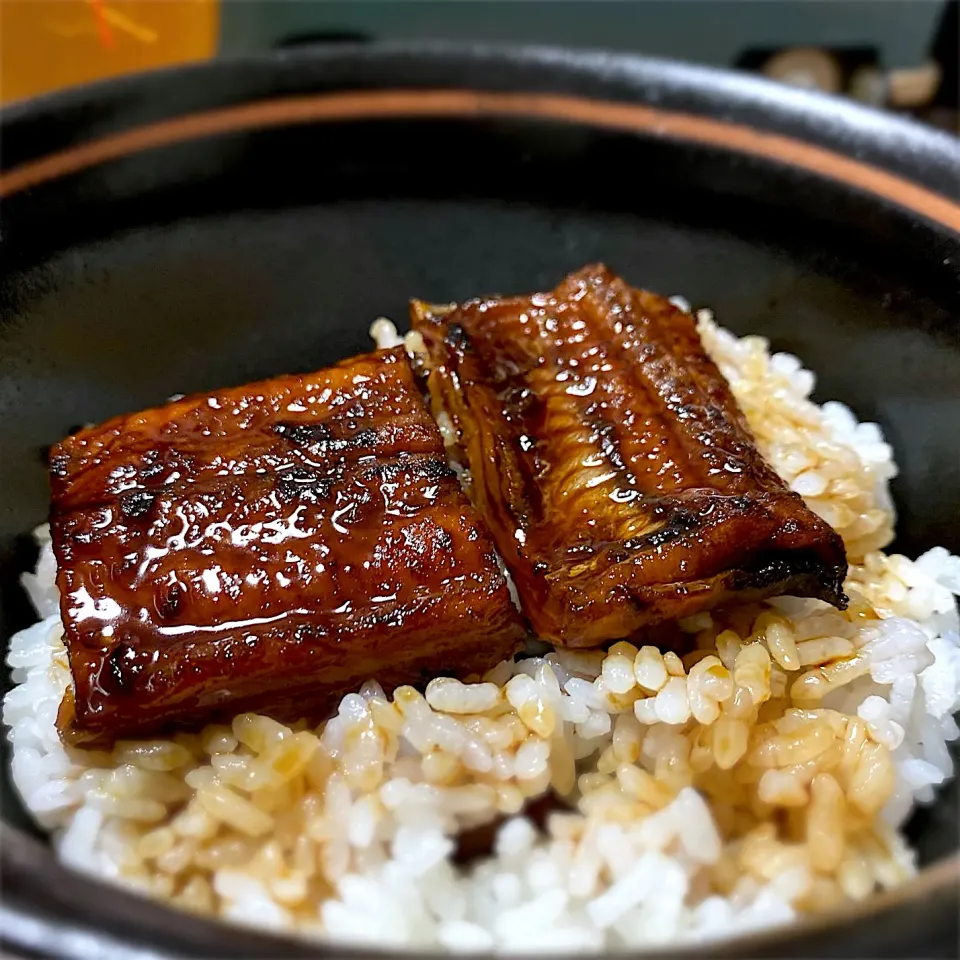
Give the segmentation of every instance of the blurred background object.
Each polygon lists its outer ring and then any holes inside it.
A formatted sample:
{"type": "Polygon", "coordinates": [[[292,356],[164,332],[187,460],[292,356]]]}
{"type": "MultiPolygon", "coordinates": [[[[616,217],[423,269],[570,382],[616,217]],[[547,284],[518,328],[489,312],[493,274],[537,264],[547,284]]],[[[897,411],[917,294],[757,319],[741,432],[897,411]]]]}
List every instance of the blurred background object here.
{"type": "Polygon", "coordinates": [[[219,49],[220,0],[0,0],[0,100],[7,102],[106,77],[212,57],[219,49]]]}
{"type": "Polygon", "coordinates": [[[845,94],[876,106],[915,111],[939,125],[957,130],[957,0],[0,0],[2,35],[0,97],[4,102],[107,76],[218,55],[245,54],[279,47],[319,43],[430,39],[541,44],[627,51],[753,71],[798,86],[845,94]]]}

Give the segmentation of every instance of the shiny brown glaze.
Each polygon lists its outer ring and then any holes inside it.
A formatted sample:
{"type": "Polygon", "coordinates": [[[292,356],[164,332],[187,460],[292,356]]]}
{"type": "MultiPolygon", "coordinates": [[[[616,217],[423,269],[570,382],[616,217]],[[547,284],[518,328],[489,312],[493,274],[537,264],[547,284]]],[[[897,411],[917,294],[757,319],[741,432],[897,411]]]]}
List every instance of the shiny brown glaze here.
{"type": "Polygon", "coordinates": [[[459,306],[433,307],[418,301],[412,305],[413,324],[427,345],[430,390],[435,406],[450,414],[459,437],[459,454],[471,472],[471,497],[493,533],[536,634],[572,646],[589,646],[635,634],[641,628],[709,608],[732,598],[751,599],[782,593],[816,597],[842,606],[846,561],[841,538],[805,506],[761,458],[725,379],[703,349],[693,318],[661,297],[630,287],[600,264],[568,276],[552,293],[471,301],[459,306]]]}
{"type": "Polygon", "coordinates": [[[61,710],[61,731],[75,743],[99,744],[172,726],[191,726],[215,715],[254,709],[285,719],[326,715],[342,694],[375,677],[387,688],[442,673],[465,678],[513,654],[525,633],[496,560],[491,540],[446,463],[441,437],[418,392],[402,349],[357,357],[317,374],[292,376],[180,400],[156,409],[121,417],[69,437],[52,455],[52,527],[64,624],[76,695],[61,710]]]}

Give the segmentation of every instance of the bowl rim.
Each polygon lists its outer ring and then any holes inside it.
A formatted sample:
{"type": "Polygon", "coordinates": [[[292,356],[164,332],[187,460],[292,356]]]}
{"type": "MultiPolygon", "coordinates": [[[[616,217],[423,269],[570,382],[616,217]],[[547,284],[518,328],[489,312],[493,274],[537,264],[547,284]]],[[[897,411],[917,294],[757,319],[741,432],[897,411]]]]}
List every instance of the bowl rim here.
{"type": "Polygon", "coordinates": [[[505,93],[468,89],[447,88],[422,90],[410,89],[363,90],[278,98],[203,111],[153,122],[53,152],[0,173],[0,199],[87,168],[149,149],[222,134],[279,126],[352,120],[433,119],[461,117],[556,121],[694,142],[794,166],[866,192],[960,233],[960,204],[906,178],[838,152],[783,135],[761,132],[751,126],[647,105],[552,94],[505,93]]]}
{"type": "MultiPolygon", "coordinates": [[[[628,54],[438,42],[351,45],[310,48],[219,60],[112,79],[12,104],[0,111],[0,132],[5,144],[43,128],[43,148],[0,172],[0,196],[9,196],[98,164],[167,144],[241,130],[302,123],[395,118],[509,118],[572,123],[702,144],[786,164],[864,192],[954,234],[960,233],[960,190],[953,173],[960,167],[960,140],[908,121],[824,95],[791,89],[748,75],[628,54]],[[207,88],[204,78],[238,76],[253,70],[294,79],[304,65],[319,69],[319,91],[263,98],[207,88]],[[504,88],[504,83],[437,83],[436,76],[454,76],[463,63],[484,68],[514,65],[553,70],[554,88],[504,88]],[[354,86],[328,77],[354,64],[407,78],[416,64],[432,66],[423,82],[354,86]],[[56,133],[61,114],[91,109],[109,118],[102,133],[73,142],[73,135],[56,133]],[[148,110],[142,123],[125,122],[132,101],[151,102],[172,84],[190,92],[185,108],[148,110]],[[576,93],[590,78],[599,82],[599,92],[576,93]]],[[[710,952],[746,954],[785,947],[802,937],[867,922],[887,911],[945,898],[947,909],[960,898],[960,851],[927,868],[909,883],[838,912],[708,946],[710,952]]],[[[189,946],[189,936],[203,930],[208,948],[216,938],[263,947],[263,951],[316,952],[317,945],[243,929],[239,934],[213,920],[181,916],[171,930],[169,908],[99,884],[95,888],[110,894],[100,902],[115,921],[127,911],[153,932],[166,930],[165,947],[189,946]]],[[[33,912],[31,904],[16,895],[0,908],[7,916],[0,939],[8,947],[80,956],[62,938],[51,940],[51,920],[33,912]]],[[[46,875],[48,885],[69,868],[41,857],[41,844],[0,823],[0,871],[12,886],[46,875]]],[[[128,929],[112,942],[118,958],[144,954],[128,929]]],[[[332,944],[330,955],[385,955],[332,944]]],[[[690,956],[688,945],[656,950],[663,955],[690,956]]],[[[69,912],[81,908],[70,889],[64,904],[69,912]]],[[[85,936],[109,938],[94,927],[85,936]]]]}
{"type": "MultiPolygon", "coordinates": [[[[0,172],[7,168],[12,143],[44,125],[44,142],[25,157],[28,162],[77,145],[73,130],[51,130],[64,115],[88,114],[85,125],[110,132],[262,98],[208,82],[253,77],[254,87],[267,72],[282,83],[326,91],[348,88],[338,76],[346,68],[363,66],[390,73],[417,74],[413,89],[471,89],[489,92],[519,92],[515,75],[497,70],[519,65],[542,76],[524,86],[529,94],[587,86],[607,91],[606,96],[583,94],[583,99],[647,104],[668,112],[683,101],[685,112],[792,138],[801,143],[821,145],[839,156],[855,156],[865,166],[884,169],[955,202],[960,201],[960,185],[955,174],[960,158],[960,137],[839,96],[787,86],[746,72],[641,55],[537,45],[514,45],[445,41],[394,41],[310,46],[252,54],[225,56],[209,61],[164,67],[87,83],[0,106],[0,128],[6,148],[0,159],[0,172]],[[433,78],[439,72],[451,76],[467,66],[477,68],[475,82],[439,84],[433,78]],[[306,65],[315,67],[312,77],[297,85],[298,75],[306,65]]],[[[387,86],[366,78],[353,85],[358,89],[387,86]]],[[[26,163],[18,158],[13,169],[26,163]]]]}

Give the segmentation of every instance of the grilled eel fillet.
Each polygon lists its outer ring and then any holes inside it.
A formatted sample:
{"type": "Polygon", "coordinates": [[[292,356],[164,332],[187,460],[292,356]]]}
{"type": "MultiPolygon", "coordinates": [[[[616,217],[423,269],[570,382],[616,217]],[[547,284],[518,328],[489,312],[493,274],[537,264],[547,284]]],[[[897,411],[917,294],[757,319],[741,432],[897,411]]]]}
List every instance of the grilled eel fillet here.
{"type": "Polygon", "coordinates": [[[790,490],[760,456],[726,381],[704,351],[691,316],[650,292],[633,289],[601,264],[570,275],[552,292],[434,307],[416,300],[412,305],[413,326],[425,340],[429,388],[434,408],[450,416],[458,437],[456,454],[470,471],[472,499],[488,526],[517,587],[523,609],[538,636],[573,647],[586,647],[633,635],[643,627],[692,614],[733,599],[755,599],[783,593],[820,598],[842,608],[846,560],[841,538],[790,490]]]}
{"type": "Polygon", "coordinates": [[[67,742],[95,745],[250,709],[280,717],[325,716],[343,694],[374,676],[387,688],[439,674],[465,677],[512,655],[527,632],[511,600],[488,533],[461,491],[402,349],[352,358],[331,369],[191,397],[81,431],[55,447],[52,458],[52,529],[66,642],[75,687],[62,704],[58,724],[67,742]]]}

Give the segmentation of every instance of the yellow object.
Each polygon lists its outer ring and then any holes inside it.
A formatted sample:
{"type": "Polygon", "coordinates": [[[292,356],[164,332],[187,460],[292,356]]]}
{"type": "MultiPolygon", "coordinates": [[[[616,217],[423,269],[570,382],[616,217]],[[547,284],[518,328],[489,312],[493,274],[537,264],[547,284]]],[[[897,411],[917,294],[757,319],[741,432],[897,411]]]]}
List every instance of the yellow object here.
{"type": "Polygon", "coordinates": [[[90,81],[163,66],[209,58],[216,52],[219,26],[219,0],[0,0],[0,102],[4,103],[90,81]]]}

